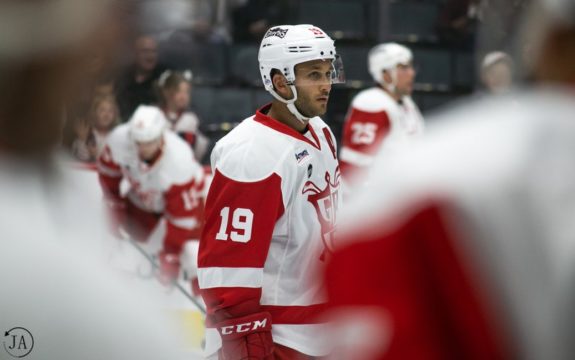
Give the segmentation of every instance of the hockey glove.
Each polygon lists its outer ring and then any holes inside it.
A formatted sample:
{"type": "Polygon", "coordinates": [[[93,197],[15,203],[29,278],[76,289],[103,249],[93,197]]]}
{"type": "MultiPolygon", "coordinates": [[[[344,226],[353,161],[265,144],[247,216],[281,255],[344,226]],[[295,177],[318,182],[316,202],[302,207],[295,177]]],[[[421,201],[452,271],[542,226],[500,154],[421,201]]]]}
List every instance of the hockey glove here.
{"type": "Polygon", "coordinates": [[[219,360],[225,360],[258,359],[273,359],[273,351],[274,347],[271,332],[271,315],[266,312],[261,312],[238,318],[230,319],[216,324],[217,329],[221,336],[222,342],[222,347],[219,353],[219,360]]]}

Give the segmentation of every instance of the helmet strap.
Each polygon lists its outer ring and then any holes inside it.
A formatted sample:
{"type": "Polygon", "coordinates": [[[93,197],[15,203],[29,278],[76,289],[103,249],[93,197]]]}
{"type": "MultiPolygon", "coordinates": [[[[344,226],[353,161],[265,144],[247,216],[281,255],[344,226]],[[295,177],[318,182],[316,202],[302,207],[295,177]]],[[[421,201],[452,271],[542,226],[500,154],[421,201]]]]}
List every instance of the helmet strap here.
{"type": "Polygon", "coordinates": [[[396,87],[397,83],[397,70],[395,67],[394,69],[388,70],[392,80],[391,83],[387,83],[384,79],[382,73],[382,86],[391,93],[394,94],[395,92],[396,87]]]}
{"type": "Polygon", "coordinates": [[[268,90],[273,97],[286,105],[288,109],[298,120],[306,125],[310,118],[305,116],[300,113],[295,104],[295,102],[297,99],[297,91],[295,85],[289,85],[292,91],[293,95],[294,95],[292,99],[287,100],[282,97],[272,88],[268,90]]]}

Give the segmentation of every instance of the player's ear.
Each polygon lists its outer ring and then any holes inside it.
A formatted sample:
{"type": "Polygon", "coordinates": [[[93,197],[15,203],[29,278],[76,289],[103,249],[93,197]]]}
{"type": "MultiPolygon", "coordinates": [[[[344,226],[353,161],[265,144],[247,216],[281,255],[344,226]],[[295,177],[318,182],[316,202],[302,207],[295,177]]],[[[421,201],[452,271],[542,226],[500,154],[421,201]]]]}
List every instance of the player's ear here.
{"type": "Polygon", "coordinates": [[[383,79],[386,84],[392,83],[393,80],[389,71],[383,70],[383,79]]]}
{"type": "Polygon", "coordinates": [[[280,95],[285,98],[289,98],[290,93],[291,95],[291,90],[287,84],[287,80],[283,74],[278,70],[274,69],[271,73],[272,81],[273,87],[274,85],[274,90],[280,95]]]}

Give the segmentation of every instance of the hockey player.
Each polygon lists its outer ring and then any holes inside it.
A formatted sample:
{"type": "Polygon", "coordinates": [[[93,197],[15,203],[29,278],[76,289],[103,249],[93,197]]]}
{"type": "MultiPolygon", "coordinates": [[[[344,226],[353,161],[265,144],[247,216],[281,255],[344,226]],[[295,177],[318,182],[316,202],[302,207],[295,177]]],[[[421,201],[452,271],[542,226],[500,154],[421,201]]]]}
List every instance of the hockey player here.
{"type": "MultiPolygon", "coordinates": [[[[116,225],[123,227],[135,240],[146,241],[162,217],[166,220],[166,228],[162,249],[159,255],[163,279],[167,281],[177,278],[180,268],[180,258],[184,245],[188,240],[199,239],[203,209],[203,199],[201,195],[203,184],[203,170],[195,160],[188,144],[171,131],[167,130],[167,122],[161,110],[155,107],[143,105],[138,107],[129,122],[118,127],[109,135],[106,148],[100,157],[98,165],[100,180],[109,207],[115,217],[116,225]],[[129,189],[125,197],[121,195],[120,183],[124,178],[129,182],[129,189]]],[[[197,242],[191,242],[185,246],[197,247],[197,242]]]]}
{"type": "Polygon", "coordinates": [[[377,85],[358,93],[353,99],[345,121],[342,140],[343,144],[340,155],[342,174],[351,186],[362,182],[373,160],[374,155],[379,151],[392,151],[403,143],[408,138],[422,133],[424,125],[422,116],[418,108],[411,98],[415,73],[412,62],[413,58],[412,53],[407,47],[394,43],[384,43],[376,46],[369,51],[368,62],[369,71],[377,85]]]}
{"type": "Polygon", "coordinates": [[[216,144],[211,158],[214,175],[206,203],[206,221],[200,244],[198,264],[199,283],[208,311],[207,322],[206,351],[212,358],[219,349],[219,359],[261,359],[266,358],[306,359],[327,354],[327,347],[322,341],[325,328],[314,316],[323,306],[319,283],[310,280],[312,270],[322,264],[332,238],[340,201],[340,178],[335,139],[330,129],[319,116],[325,113],[332,84],[343,81],[343,70],[332,39],[320,29],[312,25],[284,25],[270,28],[262,40],[258,56],[261,76],[266,90],[274,97],[273,102],[257,110],[256,114],[246,119],[216,144]]]}
{"type": "Polygon", "coordinates": [[[130,291],[131,287],[118,280],[101,260],[105,233],[97,196],[90,196],[91,187],[75,177],[73,171],[63,166],[56,151],[60,138],[64,117],[63,104],[75,102],[78,87],[89,81],[86,54],[94,50],[94,44],[98,44],[98,51],[108,53],[118,37],[118,19],[109,7],[110,1],[74,0],[40,0],[29,2],[6,0],[0,2],[0,22],[2,26],[0,45],[0,199],[0,328],[3,345],[0,349],[0,358],[112,360],[131,359],[149,360],[162,358],[181,359],[179,344],[169,336],[174,333],[157,308],[145,306],[149,298],[143,299],[130,291]]]}
{"type": "Polygon", "coordinates": [[[575,290],[575,231],[571,214],[575,212],[575,175],[573,161],[575,150],[575,0],[540,0],[535,3],[522,32],[531,50],[526,67],[536,86],[454,109],[440,119],[422,142],[397,158],[381,158],[376,162],[377,172],[374,184],[354,208],[346,238],[336,251],[327,273],[327,283],[334,311],[340,314],[343,329],[365,330],[344,346],[356,359],[575,359],[575,345],[573,341],[575,290]],[[510,106],[516,99],[521,106],[510,106]]]}

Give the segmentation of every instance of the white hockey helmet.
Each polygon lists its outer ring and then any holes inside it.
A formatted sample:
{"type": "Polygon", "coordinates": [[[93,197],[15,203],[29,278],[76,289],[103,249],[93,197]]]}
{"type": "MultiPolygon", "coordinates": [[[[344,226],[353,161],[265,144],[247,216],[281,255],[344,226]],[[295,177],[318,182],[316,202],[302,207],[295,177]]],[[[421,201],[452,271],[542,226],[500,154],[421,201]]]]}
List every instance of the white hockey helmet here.
{"type": "Polygon", "coordinates": [[[294,103],[297,99],[297,92],[295,86],[295,65],[314,60],[331,60],[333,69],[331,79],[332,84],[345,82],[342,62],[336,51],[333,40],[318,27],[307,24],[299,25],[285,25],[275,26],[269,29],[264,36],[259,49],[258,57],[260,72],[265,89],[278,100],[287,104],[290,111],[301,121],[307,121],[306,117],[299,113],[294,103]],[[273,69],[280,71],[286,78],[294,94],[294,98],[287,100],[275,92],[271,77],[271,73],[273,69]]]}
{"type": "Polygon", "coordinates": [[[154,106],[140,105],[133,114],[129,122],[129,132],[132,139],[137,142],[148,142],[159,138],[164,132],[167,127],[167,121],[164,115],[160,109],[154,106]]]}
{"type": "Polygon", "coordinates": [[[383,83],[382,74],[384,70],[392,71],[392,78],[394,78],[393,72],[399,64],[406,65],[412,62],[413,56],[410,49],[402,45],[395,43],[386,43],[375,46],[368,52],[368,69],[374,80],[378,83],[383,83]]]}

